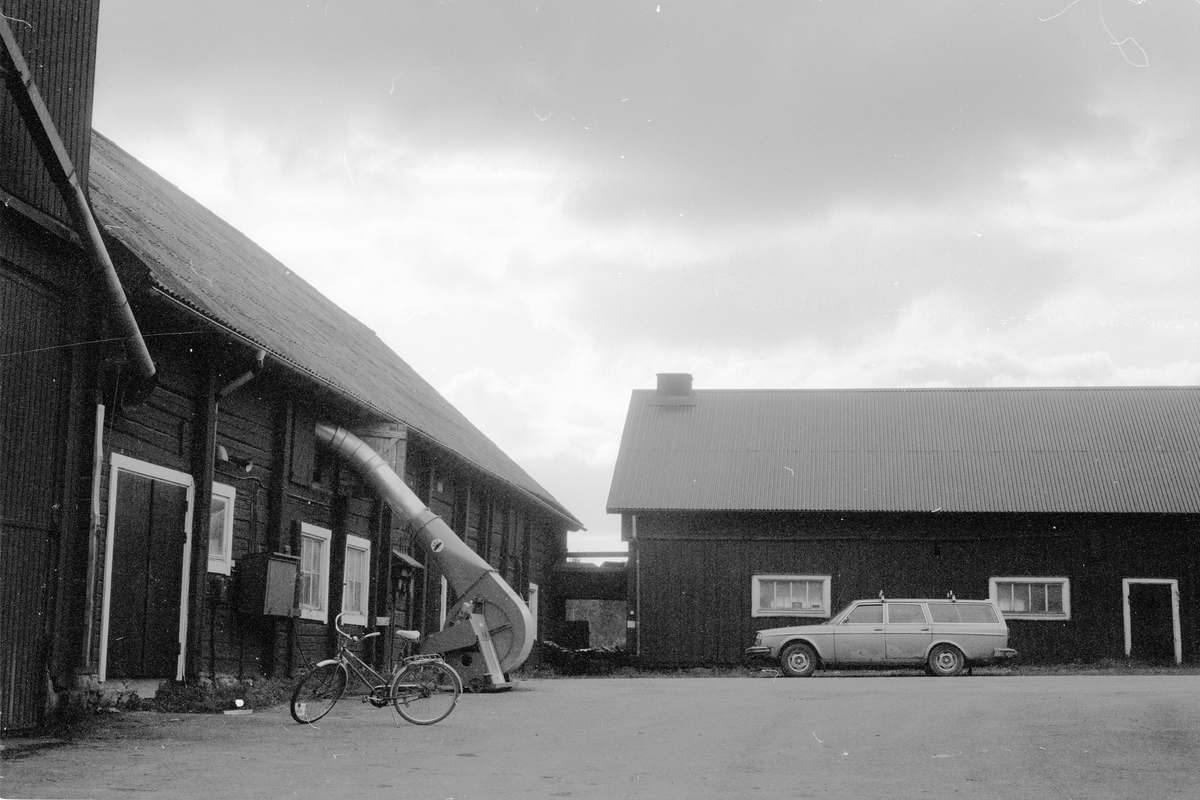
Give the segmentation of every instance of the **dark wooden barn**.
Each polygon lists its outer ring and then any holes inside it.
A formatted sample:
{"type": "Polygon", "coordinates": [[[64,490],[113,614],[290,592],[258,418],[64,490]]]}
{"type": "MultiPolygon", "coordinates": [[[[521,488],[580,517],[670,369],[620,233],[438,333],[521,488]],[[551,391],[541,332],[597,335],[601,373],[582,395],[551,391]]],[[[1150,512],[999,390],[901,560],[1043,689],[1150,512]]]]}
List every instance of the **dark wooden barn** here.
{"type": "MultiPolygon", "coordinates": [[[[5,7],[24,24],[0,22],[4,38],[3,128],[0,134],[0,532],[3,729],[35,727],[64,698],[111,698],[152,692],[165,680],[210,682],[288,675],[330,651],[333,615],[346,610],[352,624],[439,630],[456,598],[375,489],[316,438],[318,423],[352,430],[526,602],[546,633],[563,621],[548,589],[552,565],[565,559],[567,531],[581,529],[579,521],[373,333],[224,221],[89,127],[98,4],[27,2],[5,7]]],[[[396,654],[381,644],[368,654],[383,666],[396,654]]]]}
{"type": "Polygon", "coordinates": [[[822,621],[854,599],[886,596],[995,598],[1008,618],[1012,645],[1029,661],[1056,662],[1131,657],[1165,662],[1200,661],[1200,388],[1186,387],[742,391],[693,390],[691,375],[663,374],[656,390],[633,392],[607,506],[622,517],[623,536],[630,542],[630,649],[650,664],[733,664],[759,629],[822,621]]]}

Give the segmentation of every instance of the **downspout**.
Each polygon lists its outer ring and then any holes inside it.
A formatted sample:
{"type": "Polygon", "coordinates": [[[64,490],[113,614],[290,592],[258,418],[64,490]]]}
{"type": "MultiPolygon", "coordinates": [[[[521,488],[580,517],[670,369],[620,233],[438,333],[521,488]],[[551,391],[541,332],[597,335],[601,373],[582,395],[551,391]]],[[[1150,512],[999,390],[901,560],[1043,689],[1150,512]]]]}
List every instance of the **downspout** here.
{"type": "Polygon", "coordinates": [[[263,369],[266,355],[266,351],[262,349],[258,349],[254,354],[254,363],[248,371],[237,377],[217,391],[217,400],[218,402],[230,394],[256,377],[263,369]]]}
{"type": "MultiPolygon", "coordinates": [[[[533,626],[528,607],[492,566],[467,546],[440,517],[432,512],[388,465],[385,460],[357,437],[345,429],[318,423],[315,429],[317,441],[332,449],[353,467],[408,526],[410,531],[464,603],[477,603],[484,617],[503,672],[510,672],[524,663],[532,647],[533,626]]],[[[439,652],[439,638],[449,642],[462,641],[456,628],[471,629],[467,622],[454,622],[446,630],[427,636],[423,647],[426,651],[439,652]]]]}
{"type": "Polygon", "coordinates": [[[125,403],[136,406],[150,395],[157,382],[156,368],[129,304],[69,156],[5,18],[0,14],[0,37],[4,45],[0,52],[0,69],[3,73],[16,106],[40,154],[42,161],[72,216],[86,254],[105,291],[118,328],[125,340],[126,349],[134,363],[137,377],[132,387],[126,391],[125,403]]]}
{"type": "MultiPolygon", "coordinates": [[[[201,452],[200,473],[205,482],[210,504],[213,481],[213,459],[209,456],[217,452],[217,434],[219,425],[220,401],[258,376],[264,367],[266,351],[260,348],[255,351],[253,363],[249,369],[223,386],[213,391],[210,448],[201,452]]],[[[216,681],[216,624],[217,606],[208,596],[207,568],[198,566],[205,558],[207,545],[196,540],[193,555],[193,578],[197,586],[194,598],[196,631],[203,622],[204,607],[208,606],[210,626],[208,656],[210,678],[216,681]]],[[[239,650],[238,659],[239,676],[243,669],[242,654],[239,650]]],[[[251,515],[255,513],[257,491],[252,501],[251,515]]],[[[196,650],[201,649],[198,642],[196,650]]],[[[252,536],[257,534],[252,529],[252,536]]],[[[189,624],[189,631],[194,627],[189,624]]],[[[196,657],[202,657],[198,652],[196,657]]]]}

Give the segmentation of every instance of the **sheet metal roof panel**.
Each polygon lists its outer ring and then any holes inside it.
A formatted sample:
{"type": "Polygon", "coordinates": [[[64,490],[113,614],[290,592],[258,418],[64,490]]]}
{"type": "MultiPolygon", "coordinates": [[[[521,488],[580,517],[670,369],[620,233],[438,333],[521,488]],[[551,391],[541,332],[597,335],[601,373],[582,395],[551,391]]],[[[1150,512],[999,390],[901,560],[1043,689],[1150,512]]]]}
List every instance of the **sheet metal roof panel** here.
{"type": "Polygon", "coordinates": [[[369,329],[331,301],[246,236],[98,133],[93,132],[90,195],[102,231],[120,242],[145,263],[156,286],[174,298],[262,347],[277,359],[340,390],[388,418],[402,423],[577,523],[569,512],[369,329]]]}
{"type": "Polygon", "coordinates": [[[609,511],[647,509],[934,511],[1200,512],[1200,389],[1190,387],[1072,388],[1023,389],[722,391],[695,391],[696,406],[650,406],[654,392],[633,393],[608,503],[609,511]]]}

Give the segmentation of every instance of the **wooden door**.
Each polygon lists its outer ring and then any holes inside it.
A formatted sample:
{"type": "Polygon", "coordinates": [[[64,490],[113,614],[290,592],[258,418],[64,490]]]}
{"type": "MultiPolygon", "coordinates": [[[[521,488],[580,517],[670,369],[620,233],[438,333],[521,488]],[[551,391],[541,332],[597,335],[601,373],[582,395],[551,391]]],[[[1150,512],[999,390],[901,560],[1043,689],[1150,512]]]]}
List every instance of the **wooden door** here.
{"type": "Polygon", "coordinates": [[[187,537],[188,487],[130,472],[119,471],[113,527],[106,676],[110,678],[176,678],[179,661],[183,599],[184,556],[187,537]]]}

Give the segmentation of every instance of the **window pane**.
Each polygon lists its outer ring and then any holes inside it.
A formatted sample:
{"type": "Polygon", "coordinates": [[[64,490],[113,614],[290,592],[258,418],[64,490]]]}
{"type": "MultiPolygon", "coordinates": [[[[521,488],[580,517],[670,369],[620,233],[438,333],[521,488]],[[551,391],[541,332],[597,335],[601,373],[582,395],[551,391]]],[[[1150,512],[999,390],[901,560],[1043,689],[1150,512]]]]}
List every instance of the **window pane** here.
{"type": "Polygon", "coordinates": [[[1063,585],[1058,583],[1047,585],[1047,611],[1051,613],[1060,614],[1064,614],[1063,597],[1063,585]]]}
{"type": "Polygon", "coordinates": [[[1000,582],[995,582],[996,599],[1001,611],[1006,614],[1024,614],[1032,616],[1066,616],[1064,597],[1066,590],[1066,583],[1062,580],[1054,581],[1030,579],[1000,582]]]}
{"type": "Polygon", "coordinates": [[[752,594],[754,598],[753,616],[781,616],[800,615],[811,616],[826,615],[827,604],[825,597],[828,591],[828,577],[804,577],[788,578],[784,577],[754,576],[752,584],[752,594]]]}
{"type": "Polygon", "coordinates": [[[209,556],[226,559],[225,546],[225,537],[226,516],[229,504],[226,498],[213,496],[211,504],[209,534],[209,556]]]}
{"type": "Polygon", "coordinates": [[[1047,609],[1046,604],[1046,584],[1029,584],[1030,596],[1030,610],[1034,613],[1045,613],[1047,609]]]}
{"type": "Polygon", "coordinates": [[[309,608],[318,609],[323,608],[322,591],[322,577],[320,573],[324,543],[322,540],[304,536],[301,541],[302,548],[301,559],[301,605],[309,608]]]}
{"type": "Polygon", "coordinates": [[[1019,613],[1027,612],[1030,610],[1029,595],[1029,586],[1026,584],[1019,584],[1013,583],[1013,611],[1019,613]]]}
{"type": "Polygon", "coordinates": [[[805,588],[805,608],[814,610],[823,608],[823,581],[810,580],[802,582],[805,588]]]}
{"type": "Polygon", "coordinates": [[[364,587],[366,552],[355,548],[347,548],[345,568],[345,587],[343,605],[343,610],[361,614],[364,610],[363,605],[362,591],[364,587]]]}
{"type": "Polygon", "coordinates": [[[823,582],[818,580],[764,580],[760,586],[760,608],[778,610],[809,610],[823,608],[822,596],[823,582]]]}

